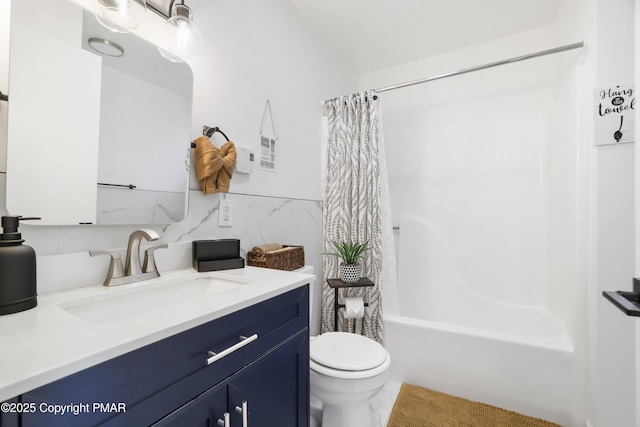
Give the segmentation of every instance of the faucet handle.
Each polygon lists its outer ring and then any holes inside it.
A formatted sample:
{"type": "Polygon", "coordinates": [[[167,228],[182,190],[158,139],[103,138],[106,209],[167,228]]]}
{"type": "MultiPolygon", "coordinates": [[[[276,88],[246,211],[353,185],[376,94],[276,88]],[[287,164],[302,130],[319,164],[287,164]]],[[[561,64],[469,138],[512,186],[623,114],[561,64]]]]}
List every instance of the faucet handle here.
{"type": "Polygon", "coordinates": [[[156,245],[149,248],[145,250],[145,255],[142,270],[145,273],[157,271],[157,268],[155,263],[154,252],[158,249],[167,248],[169,244],[164,244],[156,245]]]}
{"type": "Polygon", "coordinates": [[[111,257],[110,262],[109,269],[105,280],[103,284],[105,286],[111,286],[114,279],[120,278],[125,276],[120,253],[116,251],[102,250],[90,250],[89,253],[92,257],[100,255],[108,255],[111,257]]]}

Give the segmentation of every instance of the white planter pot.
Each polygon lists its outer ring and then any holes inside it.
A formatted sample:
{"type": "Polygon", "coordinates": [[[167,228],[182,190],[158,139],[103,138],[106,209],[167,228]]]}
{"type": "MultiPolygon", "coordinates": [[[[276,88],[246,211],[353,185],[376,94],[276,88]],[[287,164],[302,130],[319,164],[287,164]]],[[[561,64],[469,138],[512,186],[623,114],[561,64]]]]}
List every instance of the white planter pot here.
{"type": "Polygon", "coordinates": [[[362,266],[359,264],[345,264],[341,263],[339,269],[339,279],[346,283],[355,283],[359,281],[361,277],[362,270],[362,266]]]}

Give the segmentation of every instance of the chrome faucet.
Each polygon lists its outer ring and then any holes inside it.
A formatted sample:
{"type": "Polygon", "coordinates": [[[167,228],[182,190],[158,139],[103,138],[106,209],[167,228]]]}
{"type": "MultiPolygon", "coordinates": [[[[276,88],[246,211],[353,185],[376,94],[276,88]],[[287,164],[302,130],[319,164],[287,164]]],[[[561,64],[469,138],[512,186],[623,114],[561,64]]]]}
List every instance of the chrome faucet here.
{"type": "Polygon", "coordinates": [[[148,229],[140,229],[140,230],[133,231],[129,237],[125,261],[125,276],[131,276],[138,275],[143,273],[140,258],[140,243],[143,238],[149,241],[154,241],[159,239],[160,237],[155,231],[148,229]]]}
{"type": "Polygon", "coordinates": [[[95,250],[88,251],[91,256],[102,255],[110,255],[111,259],[107,276],[103,284],[105,286],[114,286],[142,281],[154,278],[160,276],[155,264],[154,253],[156,249],[167,248],[168,244],[162,244],[151,247],[145,251],[144,266],[140,260],[140,244],[143,238],[149,241],[159,240],[160,236],[154,231],[149,229],[140,229],[131,233],[128,242],[125,263],[125,267],[123,270],[120,252],[115,251],[95,250]]]}

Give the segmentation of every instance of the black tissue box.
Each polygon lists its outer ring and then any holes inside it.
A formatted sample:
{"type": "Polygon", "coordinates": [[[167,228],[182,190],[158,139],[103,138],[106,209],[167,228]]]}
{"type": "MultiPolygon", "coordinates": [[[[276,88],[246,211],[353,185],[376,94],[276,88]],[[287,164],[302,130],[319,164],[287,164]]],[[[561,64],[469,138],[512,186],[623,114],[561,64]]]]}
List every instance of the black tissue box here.
{"type": "Polygon", "coordinates": [[[240,257],[240,241],[237,239],[219,239],[217,240],[194,240],[192,243],[192,252],[193,268],[199,272],[212,271],[239,268],[244,268],[244,258],[240,257]]]}

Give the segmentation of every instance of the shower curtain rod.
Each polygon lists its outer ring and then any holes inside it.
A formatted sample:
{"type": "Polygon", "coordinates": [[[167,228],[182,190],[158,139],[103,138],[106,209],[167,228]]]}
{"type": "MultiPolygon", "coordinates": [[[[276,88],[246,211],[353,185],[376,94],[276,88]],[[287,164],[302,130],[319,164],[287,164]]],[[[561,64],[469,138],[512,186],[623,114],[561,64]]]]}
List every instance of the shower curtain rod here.
{"type": "Polygon", "coordinates": [[[562,46],[529,54],[524,55],[503,60],[478,66],[468,68],[421,79],[376,89],[378,93],[424,83],[436,80],[459,75],[480,70],[517,62],[542,56],[584,47],[584,41],[579,42],[562,46]]]}

